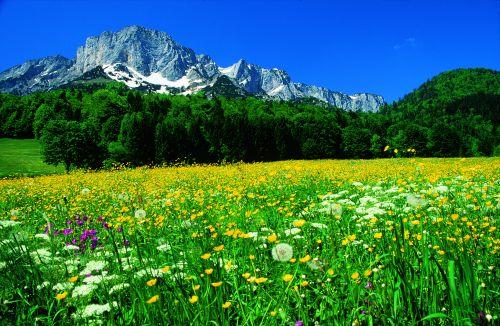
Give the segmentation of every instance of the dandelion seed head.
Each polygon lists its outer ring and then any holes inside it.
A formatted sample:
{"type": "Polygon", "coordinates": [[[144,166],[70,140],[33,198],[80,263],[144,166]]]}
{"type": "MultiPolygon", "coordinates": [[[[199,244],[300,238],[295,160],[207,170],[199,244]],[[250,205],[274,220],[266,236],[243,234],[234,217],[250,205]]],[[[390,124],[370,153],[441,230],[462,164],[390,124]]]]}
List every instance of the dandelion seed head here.
{"type": "Polygon", "coordinates": [[[286,262],[290,260],[293,256],[293,247],[290,245],[286,243],[280,243],[276,245],[272,249],[271,253],[274,260],[282,262],[286,262]]]}

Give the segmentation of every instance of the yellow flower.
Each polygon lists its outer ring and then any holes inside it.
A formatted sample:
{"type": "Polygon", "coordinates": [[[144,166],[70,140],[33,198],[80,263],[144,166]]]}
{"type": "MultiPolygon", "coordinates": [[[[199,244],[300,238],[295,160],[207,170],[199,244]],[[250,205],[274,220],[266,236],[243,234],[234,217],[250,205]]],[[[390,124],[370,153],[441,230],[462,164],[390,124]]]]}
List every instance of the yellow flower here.
{"type": "Polygon", "coordinates": [[[202,255],[201,254],[201,258],[205,260],[209,259],[211,256],[211,254],[210,253],[206,253],[202,255]]]}
{"type": "Polygon", "coordinates": [[[291,263],[295,263],[296,262],[296,258],[291,258],[290,261],[291,263]]]}
{"type": "Polygon", "coordinates": [[[78,276],[74,276],[70,278],[69,279],[68,281],[72,283],[74,283],[78,280],[78,276]]]}
{"type": "Polygon", "coordinates": [[[194,295],[189,299],[189,301],[192,305],[193,304],[197,302],[198,302],[198,296],[194,295]]]}
{"type": "Polygon", "coordinates": [[[193,285],[193,290],[196,291],[200,289],[200,285],[199,284],[194,286],[193,285]]]}
{"type": "Polygon", "coordinates": [[[255,283],[259,284],[262,283],[266,282],[266,281],[269,279],[264,277],[260,277],[255,279],[255,283]]]}
{"type": "Polygon", "coordinates": [[[219,252],[223,250],[224,249],[224,245],[220,245],[215,247],[212,249],[216,252],[219,252]]]}
{"type": "Polygon", "coordinates": [[[166,266],[161,269],[163,273],[167,273],[170,269],[170,266],[166,266]]]}
{"type": "Polygon", "coordinates": [[[302,281],[300,285],[303,287],[305,287],[309,285],[309,282],[304,280],[305,281],[302,281]]]}
{"type": "Polygon", "coordinates": [[[270,314],[270,316],[274,317],[274,315],[275,317],[277,313],[276,312],[276,311],[271,311],[270,314]]]}
{"type": "Polygon", "coordinates": [[[330,268],[327,272],[330,276],[334,275],[334,270],[330,268]]]}
{"type": "Polygon", "coordinates": [[[452,214],[451,217],[453,220],[457,220],[459,216],[458,214],[452,214]]]}
{"type": "Polygon", "coordinates": [[[224,283],[221,281],[217,282],[214,282],[210,284],[214,287],[218,287],[222,285],[224,283]]]}
{"type": "Polygon", "coordinates": [[[223,304],[222,303],[222,308],[226,309],[230,307],[231,306],[231,302],[227,301],[223,304]]]}
{"type": "Polygon", "coordinates": [[[270,243],[272,243],[276,241],[277,239],[277,238],[276,234],[273,234],[267,237],[267,238],[270,243]]]}
{"type": "Polygon", "coordinates": [[[256,259],[255,258],[255,256],[253,255],[249,255],[249,259],[252,260],[256,259]]]}
{"type": "Polygon", "coordinates": [[[444,255],[445,253],[445,251],[444,250],[440,250],[437,252],[441,255],[444,255]]]}
{"type": "Polygon", "coordinates": [[[151,297],[147,302],[149,304],[151,304],[157,302],[159,299],[159,295],[155,295],[151,297]]]}
{"type": "Polygon", "coordinates": [[[370,269],[368,269],[364,272],[364,276],[367,277],[371,275],[372,274],[372,270],[370,269]]]}
{"type": "Polygon", "coordinates": [[[355,280],[359,278],[359,273],[358,272],[354,272],[351,276],[351,278],[355,280]]]}
{"type": "Polygon", "coordinates": [[[250,273],[247,272],[247,273],[242,274],[242,277],[246,279],[247,279],[251,276],[250,273]]]}
{"type": "Polygon", "coordinates": [[[228,271],[231,269],[232,265],[232,261],[227,261],[224,266],[225,270],[228,271]]]}
{"type": "Polygon", "coordinates": [[[293,280],[293,276],[290,274],[285,274],[283,277],[283,279],[285,282],[289,282],[293,280]]]}
{"type": "Polygon", "coordinates": [[[374,238],[378,239],[382,238],[383,234],[380,232],[374,234],[374,238]]]}
{"type": "Polygon", "coordinates": [[[209,269],[205,269],[205,273],[208,275],[212,274],[213,273],[213,269],[211,268],[209,269]]]}
{"type": "Polygon", "coordinates": [[[59,300],[65,299],[66,298],[68,293],[66,292],[68,291],[63,291],[65,292],[56,295],[56,299],[59,300]]]}
{"type": "Polygon", "coordinates": [[[152,286],[156,285],[157,281],[157,279],[155,278],[153,279],[152,279],[146,282],[147,285],[151,287],[152,286]]]}
{"type": "Polygon", "coordinates": [[[301,219],[299,220],[292,221],[294,222],[292,224],[296,227],[298,228],[303,226],[306,222],[305,220],[301,219]]]}
{"type": "Polygon", "coordinates": [[[305,263],[311,260],[311,259],[310,255],[306,255],[306,256],[299,259],[299,260],[301,263],[305,263]]]}

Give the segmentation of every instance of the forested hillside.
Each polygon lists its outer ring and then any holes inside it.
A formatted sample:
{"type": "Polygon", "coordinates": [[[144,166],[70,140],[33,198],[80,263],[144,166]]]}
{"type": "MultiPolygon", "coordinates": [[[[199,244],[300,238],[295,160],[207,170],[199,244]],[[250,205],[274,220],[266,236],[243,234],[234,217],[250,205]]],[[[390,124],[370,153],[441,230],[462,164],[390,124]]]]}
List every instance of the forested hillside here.
{"type": "Polygon", "coordinates": [[[388,131],[387,136],[393,146],[402,147],[412,146],[420,149],[420,155],[427,156],[467,156],[492,155],[495,147],[499,142],[500,137],[498,128],[500,113],[500,76],[497,71],[481,68],[474,69],[457,69],[440,74],[423,84],[417,89],[393,104],[384,108],[381,112],[391,117],[392,125],[388,131]]]}
{"type": "Polygon", "coordinates": [[[265,161],[291,159],[343,158],[365,158],[403,156],[476,156],[493,155],[499,143],[498,118],[500,111],[500,82],[498,72],[485,69],[460,69],[438,75],[399,101],[384,107],[380,113],[348,112],[313,100],[289,101],[273,101],[250,97],[228,98],[222,97],[208,98],[202,93],[188,96],[145,93],[128,89],[125,85],[113,82],[99,84],[83,83],[62,89],[22,96],[0,94],[0,137],[25,138],[37,138],[41,140],[45,161],[52,164],[63,163],[67,168],[74,167],[98,168],[116,162],[138,165],[177,162],[265,161]]]}

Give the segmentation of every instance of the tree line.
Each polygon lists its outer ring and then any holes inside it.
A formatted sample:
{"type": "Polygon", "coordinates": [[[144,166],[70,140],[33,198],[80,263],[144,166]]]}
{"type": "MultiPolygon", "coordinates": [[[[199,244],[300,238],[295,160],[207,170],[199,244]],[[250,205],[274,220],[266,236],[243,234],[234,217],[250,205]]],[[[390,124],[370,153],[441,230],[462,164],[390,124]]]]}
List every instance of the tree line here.
{"type": "Polygon", "coordinates": [[[138,92],[118,83],[109,83],[99,89],[72,88],[20,96],[0,94],[0,137],[25,138],[36,138],[41,141],[43,158],[49,164],[63,164],[68,170],[73,167],[94,169],[118,163],[128,163],[134,166],[177,162],[196,163],[247,161],[265,161],[297,159],[348,158],[373,158],[403,156],[489,156],[499,152],[498,118],[500,98],[498,94],[474,94],[454,98],[431,105],[425,102],[403,100],[383,108],[380,113],[348,112],[314,100],[290,101],[272,101],[252,97],[238,98],[217,97],[209,99],[203,94],[182,96],[138,92]]]}

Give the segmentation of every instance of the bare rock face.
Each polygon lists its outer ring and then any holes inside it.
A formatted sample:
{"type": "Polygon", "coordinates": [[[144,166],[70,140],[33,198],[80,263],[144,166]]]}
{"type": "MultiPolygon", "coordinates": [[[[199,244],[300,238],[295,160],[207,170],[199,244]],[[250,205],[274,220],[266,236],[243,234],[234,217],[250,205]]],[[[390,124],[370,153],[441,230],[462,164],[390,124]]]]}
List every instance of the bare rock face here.
{"type": "Polygon", "coordinates": [[[115,33],[105,32],[99,36],[95,37],[89,37],[86,41],[85,45],[78,49],[76,58],[75,69],[82,73],[99,66],[104,66],[116,63],[121,63],[134,69],[143,75],[147,76],[153,73],[158,73],[170,80],[176,80],[184,76],[187,70],[198,62],[194,51],[188,48],[184,47],[173,41],[171,37],[167,34],[162,32],[151,30],[138,26],[130,26],[115,33]]]}
{"type": "Polygon", "coordinates": [[[376,111],[385,102],[381,96],[364,93],[349,95],[337,92],[321,87],[292,82],[291,78],[285,71],[275,68],[270,69],[251,64],[242,59],[231,66],[225,68],[219,67],[208,55],[196,55],[194,51],[177,43],[166,33],[137,26],[129,26],[117,32],[105,32],[98,36],[89,37],[77,51],[76,59],[68,59],[61,56],[48,57],[37,60],[31,60],[0,73],[0,91],[21,94],[52,89],[69,82],[94,69],[100,67],[109,78],[123,82],[132,88],[151,89],[165,93],[188,94],[207,89],[220,90],[222,85],[231,84],[231,88],[240,88],[242,91],[231,90],[239,94],[251,94],[273,99],[288,100],[306,98],[314,98],[347,110],[376,111]],[[214,86],[223,77],[230,79],[214,86]]]}
{"type": "Polygon", "coordinates": [[[70,68],[74,65],[74,61],[61,56],[50,56],[35,60],[30,60],[20,65],[15,66],[1,73],[0,74],[0,91],[15,94],[23,94],[50,89],[56,85],[60,85],[70,81],[73,77],[69,72],[70,68]]]}

